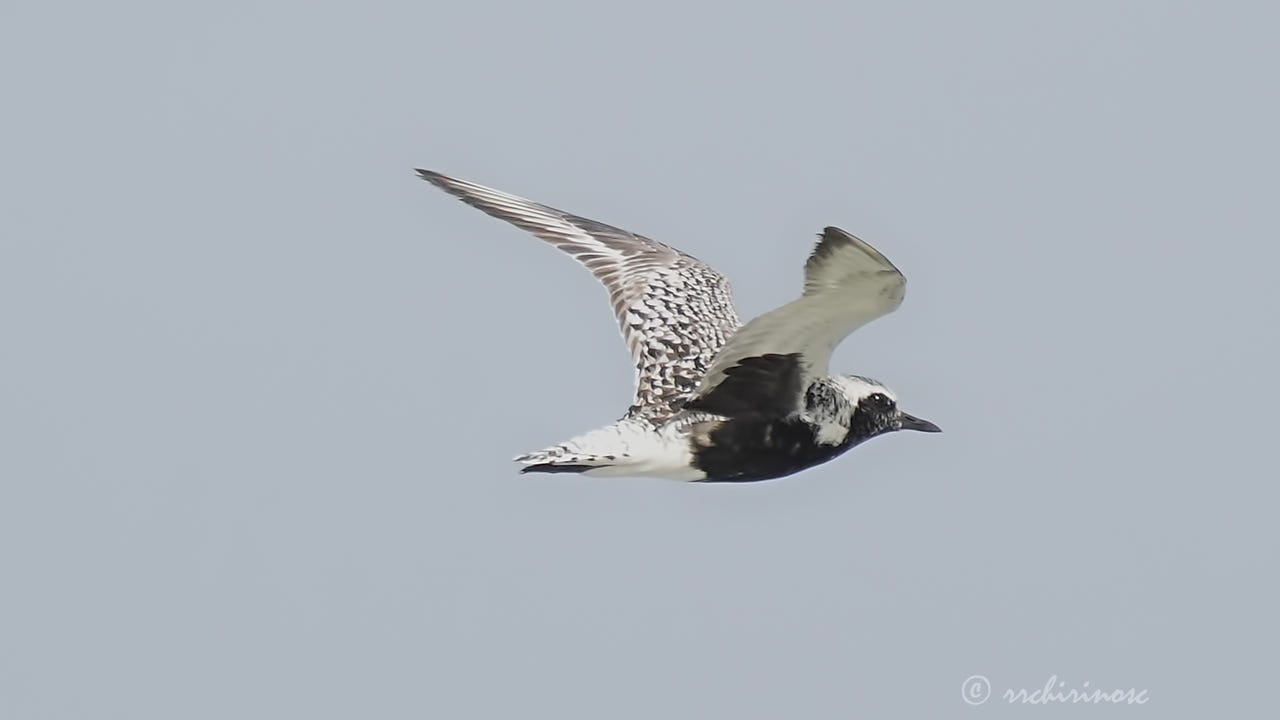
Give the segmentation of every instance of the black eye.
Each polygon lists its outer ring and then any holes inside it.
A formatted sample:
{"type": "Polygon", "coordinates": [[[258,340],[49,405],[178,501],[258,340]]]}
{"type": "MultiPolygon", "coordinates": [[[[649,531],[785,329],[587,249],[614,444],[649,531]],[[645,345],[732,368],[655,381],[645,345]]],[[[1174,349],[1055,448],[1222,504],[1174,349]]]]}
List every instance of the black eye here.
{"type": "Polygon", "coordinates": [[[893,401],[884,394],[882,393],[873,393],[867,397],[867,401],[870,406],[879,409],[889,409],[893,407],[893,401]]]}

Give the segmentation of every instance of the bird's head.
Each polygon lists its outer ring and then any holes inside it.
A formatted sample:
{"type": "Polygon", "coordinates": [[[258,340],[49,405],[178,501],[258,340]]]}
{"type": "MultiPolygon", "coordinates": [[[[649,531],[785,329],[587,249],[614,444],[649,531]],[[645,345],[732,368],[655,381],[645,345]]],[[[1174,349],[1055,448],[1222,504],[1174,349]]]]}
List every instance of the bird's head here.
{"type": "Polygon", "coordinates": [[[907,414],[898,408],[896,393],[881,383],[863,376],[845,375],[839,377],[839,383],[854,406],[849,437],[857,442],[885,433],[902,430],[910,430],[934,433],[941,432],[940,428],[932,422],[907,414]]]}

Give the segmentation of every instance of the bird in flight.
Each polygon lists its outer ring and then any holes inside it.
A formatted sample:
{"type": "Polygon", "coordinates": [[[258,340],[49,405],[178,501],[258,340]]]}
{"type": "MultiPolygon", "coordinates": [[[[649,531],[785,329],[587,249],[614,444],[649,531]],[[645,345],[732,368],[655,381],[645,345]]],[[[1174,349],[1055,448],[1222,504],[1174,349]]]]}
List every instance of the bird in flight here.
{"type": "Polygon", "coordinates": [[[860,239],[836,227],[826,227],[804,268],[804,287],[800,298],[741,325],[735,312],[727,282],[717,271],[679,250],[648,238],[480,185],[419,168],[419,176],[470,205],[529,232],[573,257],[604,285],[637,372],[633,404],[618,421],[548,448],[516,456],[524,472],[567,472],[598,476],[649,476],[701,482],[747,482],[780,478],[828,461],[872,437],[899,430],[941,432],[937,425],[899,410],[895,393],[875,379],[830,373],[827,365],[836,346],[857,328],[898,308],[904,296],[905,278],[882,254],[860,239]]]}

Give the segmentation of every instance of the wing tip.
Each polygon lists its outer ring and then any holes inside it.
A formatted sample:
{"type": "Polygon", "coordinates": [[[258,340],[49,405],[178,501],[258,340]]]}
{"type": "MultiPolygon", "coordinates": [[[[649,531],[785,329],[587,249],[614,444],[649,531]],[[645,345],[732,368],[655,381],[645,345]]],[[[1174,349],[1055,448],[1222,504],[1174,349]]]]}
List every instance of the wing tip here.
{"type": "Polygon", "coordinates": [[[897,267],[882,253],[873,246],[855,235],[835,226],[827,226],[819,236],[820,240],[816,245],[806,263],[806,271],[812,271],[835,255],[841,247],[851,246],[858,249],[894,273],[901,274],[897,267]]]}
{"type": "Polygon", "coordinates": [[[415,172],[419,177],[446,192],[466,202],[484,210],[485,208],[477,204],[476,194],[494,194],[505,195],[493,190],[431,170],[415,168],[415,172]]]}
{"type": "Polygon", "coordinates": [[[825,226],[819,236],[822,240],[830,242],[844,241],[845,242],[862,243],[863,241],[853,234],[843,229],[836,226],[825,226]]]}
{"type": "Polygon", "coordinates": [[[828,260],[836,251],[839,246],[850,245],[856,246],[865,245],[860,239],[844,230],[835,226],[826,226],[818,236],[819,240],[813,249],[806,263],[806,268],[811,268],[828,260]]]}
{"type": "Polygon", "coordinates": [[[414,170],[420,178],[437,185],[443,185],[449,178],[438,172],[419,168],[415,168],[414,170]]]}

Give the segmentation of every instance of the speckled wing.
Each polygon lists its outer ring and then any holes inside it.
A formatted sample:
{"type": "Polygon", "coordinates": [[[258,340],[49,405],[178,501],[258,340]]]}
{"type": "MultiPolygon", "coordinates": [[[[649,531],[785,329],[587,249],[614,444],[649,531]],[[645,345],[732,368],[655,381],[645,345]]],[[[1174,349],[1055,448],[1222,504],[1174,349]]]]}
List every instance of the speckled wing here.
{"type": "Polygon", "coordinates": [[[419,168],[422,178],[490,215],[506,221],[561,249],[587,268],[605,285],[625,342],[636,365],[636,390],[629,417],[665,418],[692,393],[717,352],[740,325],[732,304],[728,283],[720,274],[696,259],[673,248],[642,236],[496,190],[419,168]]]}
{"type": "Polygon", "coordinates": [[[828,364],[835,347],[857,328],[898,308],[905,294],[905,278],[889,260],[864,241],[838,228],[827,226],[805,267],[804,291],[800,298],[750,321],[734,334],[713,360],[695,395],[703,399],[746,359],[769,355],[789,356],[799,353],[801,388],[808,387],[813,379],[829,375],[828,364]]]}

